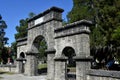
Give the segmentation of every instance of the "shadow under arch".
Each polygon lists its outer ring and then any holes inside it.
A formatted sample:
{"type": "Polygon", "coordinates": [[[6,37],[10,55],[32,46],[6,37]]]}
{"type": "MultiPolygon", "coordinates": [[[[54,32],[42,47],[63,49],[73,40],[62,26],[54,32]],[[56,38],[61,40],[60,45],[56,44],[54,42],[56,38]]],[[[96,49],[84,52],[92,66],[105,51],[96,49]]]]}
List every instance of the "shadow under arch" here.
{"type": "MultiPolygon", "coordinates": [[[[44,65],[45,64],[46,64],[47,57],[47,53],[45,53],[45,51],[47,48],[47,43],[44,36],[40,35],[36,37],[35,38],[32,44],[32,48],[35,53],[36,54],[37,52],[37,57],[36,55],[37,59],[38,63],[37,66],[43,65],[42,64],[44,65]],[[40,62],[40,65],[39,64],[40,62]]],[[[46,69],[40,70],[42,69],[38,67],[38,72],[37,70],[38,74],[46,73],[48,71],[46,69]]]]}
{"type": "Polygon", "coordinates": [[[32,44],[32,49],[34,53],[38,53],[38,56],[37,56],[39,59],[40,57],[46,56],[45,51],[47,49],[47,43],[45,39],[46,38],[40,35],[36,37],[36,36],[32,44]],[[39,57],[38,57],[39,56],[39,57]]]}
{"type": "Polygon", "coordinates": [[[21,52],[19,57],[21,58],[25,58],[25,53],[23,52],[21,52]]]}
{"type": "Polygon", "coordinates": [[[64,48],[62,52],[62,55],[66,56],[68,59],[68,66],[73,67],[71,66],[75,67],[75,63],[73,59],[74,56],[76,56],[75,51],[72,47],[67,46],[67,47],[64,48]]]}
{"type": "Polygon", "coordinates": [[[74,59],[73,60],[74,55],[75,57],[76,55],[74,48],[68,46],[64,48],[62,52],[62,56],[63,55],[68,58],[66,68],[67,66],[66,70],[67,68],[67,75],[66,73],[67,78],[71,80],[75,80],[76,78],[76,74],[75,76],[76,70],[76,63],[74,59]]]}
{"type": "Polygon", "coordinates": [[[25,53],[23,52],[21,52],[19,56],[20,60],[21,60],[19,64],[20,64],[20,73],[24,73],[25,71],[25,64],[26,60],[25,57],[25,53]]]}

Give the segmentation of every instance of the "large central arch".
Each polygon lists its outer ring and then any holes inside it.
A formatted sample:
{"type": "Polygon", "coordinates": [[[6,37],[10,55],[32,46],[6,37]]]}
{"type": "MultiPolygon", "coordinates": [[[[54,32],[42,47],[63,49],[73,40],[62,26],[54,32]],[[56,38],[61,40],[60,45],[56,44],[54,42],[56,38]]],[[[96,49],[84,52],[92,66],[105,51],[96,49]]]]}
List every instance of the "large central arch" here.
{"type": "Polygon", "coordinates": [[[31,47],[32,51],[32,52],[37,53],[39,53],[40,42],[45,41],[46,47],[47,45],[47,43],[44,37],[40,35],[36,37],[33,42],[31,47]]]}

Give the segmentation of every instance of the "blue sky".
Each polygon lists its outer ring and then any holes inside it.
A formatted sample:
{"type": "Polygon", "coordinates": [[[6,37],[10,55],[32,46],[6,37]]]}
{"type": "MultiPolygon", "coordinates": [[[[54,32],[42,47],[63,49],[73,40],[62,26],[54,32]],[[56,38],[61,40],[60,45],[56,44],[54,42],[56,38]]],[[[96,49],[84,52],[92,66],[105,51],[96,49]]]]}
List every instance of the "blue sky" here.
{"type": "Polygon", "coordinates": [[[67,19],[66,18],[67,13],[71,10],[73,5],[72,0],[0,0],[0,13],[2,16],[3,20],[5,20],[8,27],[5,31],[6,31],[6,37],[10,38],[9,39],[8,43],[9,43],[8,45],[10,46],[12,42],[14,42],[15,41],[14,36],[14,35],[16,32],[15,26],[16,27],[18,24],[19,26],[19,21],[20,19],[24,19],[28,17],[28,14],[31,12],[35,12],[33,13],[38,14],[53,6],[55,6],[61,8],[65,10],[63,13],[63,19],[67,19]]]}

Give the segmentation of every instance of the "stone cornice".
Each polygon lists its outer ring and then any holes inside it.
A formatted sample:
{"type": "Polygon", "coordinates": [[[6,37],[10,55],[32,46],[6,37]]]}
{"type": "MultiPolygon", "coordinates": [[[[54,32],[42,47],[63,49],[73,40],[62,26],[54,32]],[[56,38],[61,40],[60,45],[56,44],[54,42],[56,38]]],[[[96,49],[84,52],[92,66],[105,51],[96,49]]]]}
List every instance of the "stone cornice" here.
{"type": "Polygon", "coordinates": [[[54,49],[48,49],[44,51],[46,52],[44,53],[51,54],[55,54],[56,50],[54,49]]]}
{"type": "Polygon", "coordinates": [[[54,60],[57,61],[67,61],[68,58],[64,56],[60,56],[62,57],[55,57],[54,60]]]}
{"type": "Polygon", "coordinates": [[[54,11],[62,13],[64,10],[60,8],[56,7],[55,8],[54,6],[50,8],[42,13],[41,13],[37,15],[32,18],[29,19],[28,22],[32,21],[38,18],[43,16],[51,11],[54,11]]]}
{"type": "Polygon", "coordinates": [[[16,61],[26,61],[26,59],[24,58],[17,58],[16,61]]]}
{"type": "Polygon", "coordinates": [[[81,21],[77,21],[73,23],[65,25],[64,27],[59,28],[55,29],[55,32],[61,32],[59,31],[70,29],[76,27],[74,26],[82,25],[86,25],[91,26],[92,24],[92,22],[87,20],[79,20],[81,21]]]}
{"type": "Polygon", "coordinates": [[[85,30],[73,33],[65,34],[58,36],[57,36],[53,39],[63,38],[61,37],[71,36],[79,34],[90,34],[90,31],[85,31],[87,30],[83,31],[85,30]]]}
{"type": "Polygon", "coordinates": [[[22,44],[17,44],[17,47],[27,45],[27,42],[22,44]]]}
{"type": "Polygon", "coordinates": [[[27,37],[22,37],[24,38],[20,38],[15,41],[18,42],[27,41],[27,37]]]}
{"type": "Polygon", "coordinates": [[[26,55],[32,55],[37,56],[38,54],[39,53],[30,52],[26,52],[26,55]]]}

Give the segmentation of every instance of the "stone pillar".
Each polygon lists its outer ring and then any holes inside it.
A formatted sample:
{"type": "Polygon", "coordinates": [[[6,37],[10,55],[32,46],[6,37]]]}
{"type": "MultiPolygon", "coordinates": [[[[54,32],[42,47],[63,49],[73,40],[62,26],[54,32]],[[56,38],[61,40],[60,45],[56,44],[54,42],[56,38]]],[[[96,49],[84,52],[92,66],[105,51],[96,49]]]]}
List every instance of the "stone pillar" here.
{"type": "Polygon", "coordinates": [[[77,57],[79,56],[73,58],[76,60],[76,80],[87,80],[87,75],[86,74],[87,70],[91,69],[90,68],[90,62],[92,58],[90,57],[77,57]]]}
{"type": "Polygon", "coordinates": [[[44,51],[47,53],[47,80],[54,80],[55,70],[55,64],[54,60],[55,54],[55,49],[50,49],[52,50],[48,50],[44,51]]]}
{"type": "Polygon", "coordinates": [[[27,52],[26,55],[26,59],[27,59],[25,67],[25,75],[32,76],[36,76],[38,72],[37,73],[38,69],[38,64],[36,56],[38,54],[36,53],[27,52]]]}
{"type": "Polygon", "coordinates": [[[90,40],[89,36],[90,32],[89,26],[93,25],[91,24],[93,23],[88,21],[85,20],[81,21],[81,23],[80,28],[81,26],[80,34],[78,36],[77,43],[78,41],[77,45],[78,43],[77,50],[79,52],[76,52],[76,57],[73,58],[76,60],[76,80],[87,80],[86,75],[87,70],[89,70],[91,66],[90,67],[90,62],[92,58],[90,55],[90,40]]]}
{"type": "Polygon", "coordinates": [[[17,61],[17,72],[20,73],[24,73],[25,68],[24,65],[23,61],[26,61],[27,60],[23,58],[19,58],[15,61],[17,61]]]}
{"type": "Polygon", "coordinates": [[[54,80],[67,80],[67,62],[66,64],[67,58],[65,57],[58,57],[60,58],[55,58],[55,76],[54,80]]]}

